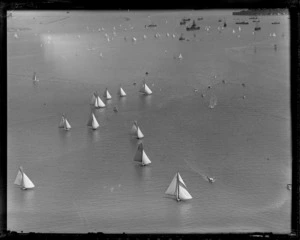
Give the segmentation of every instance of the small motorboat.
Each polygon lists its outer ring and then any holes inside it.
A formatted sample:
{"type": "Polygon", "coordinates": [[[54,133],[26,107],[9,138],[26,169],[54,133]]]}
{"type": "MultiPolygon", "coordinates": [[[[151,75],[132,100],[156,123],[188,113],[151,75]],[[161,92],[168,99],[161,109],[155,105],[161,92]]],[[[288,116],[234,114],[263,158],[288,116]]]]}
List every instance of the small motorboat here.
{"type": "Polygon", "coordinates": [[[216,180],[212,177],[208,177],[207,175],[207,178],[210,183],[214,183],[216,180]]]}

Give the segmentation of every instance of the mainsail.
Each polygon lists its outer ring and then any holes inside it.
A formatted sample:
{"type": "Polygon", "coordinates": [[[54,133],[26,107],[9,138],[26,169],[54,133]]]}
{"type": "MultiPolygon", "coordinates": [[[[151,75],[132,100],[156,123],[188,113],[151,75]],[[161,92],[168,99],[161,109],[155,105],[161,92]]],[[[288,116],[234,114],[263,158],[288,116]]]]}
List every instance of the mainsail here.
{"type": "Polygon", "coordinates": [[[66,118],[65,117],[64,126],[65,131],[66,130],[70,130],[71,128],[71,126],[66,118]]]}
{"type": "Polygon", "coordinates": [[[107,87],[104,93],[104,97],[107,99],[111,99],[112,98],[109,92],[108,91],[107,87]]]}
{"type": "Polygon", "coordinates": [[[64,114],[61,118],[61,120],[59,124],[59,128],[63,128],[64,126],[65,119],[64,114]]]}
{"type": "Polygon", "coordinates": [[[17,176],[14,182],[14,184],[15,184],[22,187],[24,189],[34,188],[35,186],[29,178],[23,171],[23,170],[21,166],[18,172],[17,176]]]}
{"type": "Polygon", "coordinates": [[[97,108],[102,108],[106,107],[106,106],[99,96],[97,96],[97,98],[95,102],[95,105],[93,105],[97,108]]]}
{"type": "Polygon", "coordinates": [[[151,90],[145,82],[144,80],[142,87],[140,88],[140,92],[146,95],[148,95],[152,94],[152,91],[151,90]]]}
{"type": "Polygon", "coordinates": [[[139,127],[137,127],[136,137],[139,139],[143,138],[144,136],[139,127]]]}
{"type": "Polygon", "coordinates": [[[136,134],[137,133],[137,129],[138,125],[137,127],[137,121],[135,121],[134,120],[133,125],[131,129],[132,134],[136,134]]]}
{"type": "Polygon", "coordinates": [[[183,200],[187,200],[192,199],[192,197],[187,190],[186,186],[184,182],[179,173],[176,173],[171,183],[165,193],[165,194],[169,195],[176,196],[177,201],[183,200]]]}
{"type": "Polygon", "coordinates": [[[92,112],[92,125],[91,123],[92,127],[93,131],[94,130],[98,128],[99,126],[99,124],[96,118],[92,112]]]}
{"type": "Polygon", "coordinates": [[[126,96],[126,94],[122,87],[120,87],[119,94],[121,97],[126,96]]]}
{"type": "Polygon", "coordinates": [[[33,79],[34,82],[38,82],[40,80],[37,79],[36,72],[34,72],[33,79]]]}
{"type": "Polygon", "coordinates": [[[134,158],[134,161],[140,162],[142,166],[149,165],[151,162],[149,158],[146,154],[143,148],[143,144],[141,142],[138,146],[138,148],[134,158]]]}

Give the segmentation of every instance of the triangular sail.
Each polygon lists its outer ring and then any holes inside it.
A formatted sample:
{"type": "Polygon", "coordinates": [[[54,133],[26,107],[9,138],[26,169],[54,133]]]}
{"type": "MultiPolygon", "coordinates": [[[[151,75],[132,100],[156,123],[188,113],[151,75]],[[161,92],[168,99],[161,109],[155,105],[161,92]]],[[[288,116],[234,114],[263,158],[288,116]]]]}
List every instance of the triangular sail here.
{"type": "Polygon", "coordinates": [[[142,163],[143,165],[147,165],[151,163],[150,159],[149,159],[144,150],[142,152],[142,163]]]}
{"type": "Polygon", "coordinates": [[[35,186],[25,173],[23,171],[23,182],[22,187],[25,188],[34,188],[35,186]]]}
{"type": "Polygon", "coordinates": [[[131,129],[132,134],[136,134],[137,132],[137,126],[138,128],[137,123],[137,121],[134,121],[133,125],[131,129]]]}
{"type": "Polygon", "coordinates": [[[106,89],[104,93],[104,97],[107,99],[111,99],[111,96],[109,92],[108,93],[108,89],[106,89]]]}
{"type": "Polygon", "coordinates": [[[146,83],[144,85],[144,93],[149,95],[153,93],[152,92],[150,88],[148,87],[146,83]]]}
{"type": "Polygon", "coordinates": [[[173,178],[173,179],[170,184],[165,193],[165,194],[169,195],[176,196],[177,179],[177,172],[174,177],[173,178]]]}
{"type": "Polygon", "coordinates": [[[94,93],[93,96],[92,96],[90,104],[93,105],[95,105],[96,99],[97,99],[94,93]]]}
{"type": "Polygon", "coordinates": [[[71,126],[66,118],[65,117],[64,128],[66,130],[67,130],[71,129],[71,126]]]}
{"type": "Polygon", "coordinates": [[[179,182],[181,182],[186,188],[186,186],[180,174],[178,172],[178,178],[179,182]]]}
{"type": "Polygon", "coordinates": [[[63,128],[64,126],[65,119],[63,115],[61,118],[61,120],[59,124],[59,128],[63,128]]]}
{"type": "Polygon", "coordinates": [[[134,161],[141,162],[142,162],[143,150],[143,145],[141,142],[138,146],[136,153],[134,157],[134,161]]]}
{"type": "Polygon", "coordinates": [[[179,186],[179,190],[178,188],[179,194],[179,199],[183,200],[187,200],[192,199],[192,197],[189,193],[186,188],[181,186],[180,184],[179,186]]]}
{"type": "Polygon", "coordinates": [[[99,96],[97,98],[97,107],[104,108],[106,106],[99,96]]]}
{"type": "Polygon", "coordinates": [[[93,129],[97,129],[99,126],[99,124],[93,113],[92,114],[92,127],[93,129]]]}
{"type": "Polygon", "coordinates": [[[144,137],[144,136],[139,127],[137,127],[137,138],[140,139],[144,137]]]}
{"type": "Polygon", "coordinates": [[[15,180],[14,183],[15,184],[21,186],[22,185],[22,181],[23,177],[22,176],[22,172],[19,170],[15,180]]]}
{"type": "Polygon", "coordinates": [[[120,87],[120,89],[119,93],[121,97],[126,96],[126,94],[122,87],[120,87]]]}

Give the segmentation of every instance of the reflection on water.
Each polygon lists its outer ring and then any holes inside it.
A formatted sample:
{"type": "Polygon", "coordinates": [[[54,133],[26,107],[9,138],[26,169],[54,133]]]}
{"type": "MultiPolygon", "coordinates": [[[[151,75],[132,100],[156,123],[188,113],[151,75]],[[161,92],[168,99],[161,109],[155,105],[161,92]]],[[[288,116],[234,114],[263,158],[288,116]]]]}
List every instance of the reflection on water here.
{"type": "Polygon", "coordinates": [[[139,101],[139,109],[144,109],[146,107],[150,107],[151,105],[152,95],[148,95],[140,94],[139,101]]]}
{"type": "Polygon", "coordinates": [[[90,143],[95,143],[99,141],[101,136],[101,134],[100,134],[98,129],[94,130],[92,128],[88,127],[88,129],[87,133],[89,141],[87,142],[88,146],[90,143]]]}
{"type": "Polygon", "coordinates": [[[118,98],[120,106],[123,106],[126,102],[126,97],[121,97],[119,96],[118,98]]]}
{"type": "Polygon", "coordinates": [[[136,162],[134,162],[135,166],[134,165],[135,169],[136,175],[138,179],[138,181],[152,180],[151,179],[151,167],[150,165],[146,166],[142,166],[142,165],[136,162]]]}

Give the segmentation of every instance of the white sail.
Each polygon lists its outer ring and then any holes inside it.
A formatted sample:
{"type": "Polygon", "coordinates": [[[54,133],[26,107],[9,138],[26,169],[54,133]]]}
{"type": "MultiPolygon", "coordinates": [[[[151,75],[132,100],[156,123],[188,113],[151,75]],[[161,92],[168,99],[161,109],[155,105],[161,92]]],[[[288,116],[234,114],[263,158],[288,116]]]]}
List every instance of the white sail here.
{"type": "Polygon", "coordinates": [[[63,128],[64,126],[65,119],[63,115],[61,118],[61,120],[59,124],[59,128],[63,128]]]}
{"type": "Polygon", "coordinates": [[[109,92],[108,93],[108,89],[106,89],[104,93],[104,97],[107,99],[111,99],[111,96],[109,92]]]}
{"type": "Polygon", "coordinates": [[[16,178],[14,184],[18,185],[19,186],[20,186],[25,189],[30,188],[34,188],[35,186],[25,173],[23,171],[21,166],[16,178]]]}
{"type": "Polygon", "coordinates": [[[152,94],[152,92],[150,88],[148,87],[146,83],[144,85],[144,93],[148,95],[152,94]]]}
{"type": "Polygon", "coordinates": [[[176,196],[176,192],[177,180],[177,172],[174,177],[173,178],[173,179],[166,191],[165,194],[169,195],[176,196]]]}
{"type": "Polygon", "coordinates": [[[232,33],[235,34],[235,30],[233,29],[232,33]]]}
{"type": "Polygon", "coordinates": [[[99,126],[99,124],[93,113],[92,114],[92,119],[93,117],[92,123],[92,127],[94,130],[98,128],[99,126]]]}
{"type": "Polygon", "coordinates": [[[149,159],[144,150],[142,152],[142,165],[147,165],[151,163],[150,159],[149,159]]]}
{"type": "Polygon", "coordinates": [[[137,127],[137,134],[136,132],[137,136],[135,136],[139,139],[143,138],[144,136],[139,127],[137,127]]]}
{"type": "Polygon", "coordinates": [[[178,59],[182,59],[183,58],[181,52],[180,55],[179,54],[178,59]]]}
{"type": "Polygon", "coordinates": [[[178,190],[179,194],[178,195],[180,196],[178,196],[180,200],[187,200],[192,199],[192,197],[187,190],[187,189],[179,185],[179,189],[178,190]]]}
{"type": "Polygon", "coordinates": [[[238,30],[241,31],[241,27],[239,26],[238,30]]]}
{"type": "Polygon", "coordinates": [[[137,132],[137,121],[134,121],[133,125],[131,129],[132,134],[136,134],[137,132]]]}
{"type": "Polygon", "coordinates": [[[36,73],[34,73],[33,77],[33,81],[36,82],[38,82],[39,81],[36,75],[36,73]]]}
{"type": "Polygon", "coordinates": [[[66,130],[67,130],[71,129],[71,126],[66,118],[65,117],[64,128],[66,130]]]}
{"type": "Polygon", "coordinates": [[[23,171],[23,182],[22,187],[27,189],[30,188],[34,188],[35,186],[25,173],[23,171]]]}
{"type": "Polygon", "coordinates": [[[136,153],[134,157],[134,161],[141,162],[142,162],[143,150],[143,145],[141,142],[138,146],[136,153]]]}
{"type": "Polygon", "coordinates": [[[99,96],[97,98],[97,107],[104,108],[106,106],[99,96]]]}
{"type": "Polygon", "coordinates": [[[19,170],[15,180],[14,183],[15,184],[21,186],[22,185],[22,181],[23,177],[22,176],[22,172],[19,170]]]}
{"type": "Polygon", "coordinates": [[[184,182],[179,173],[176,173],[171,183],[165,193],[165,194],[175,196],[179,200],[185,200],[192,199],[192,197],[188,191],[187,192],[186,186],[184,182]]]}
{"type": "Polygon", "coordinates": [[[121,97],[126,96],[126,94],[122,87],[120,87],[120,89],[119,93],[121,97]]]}

